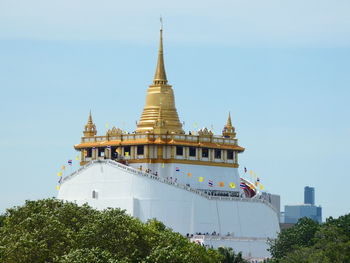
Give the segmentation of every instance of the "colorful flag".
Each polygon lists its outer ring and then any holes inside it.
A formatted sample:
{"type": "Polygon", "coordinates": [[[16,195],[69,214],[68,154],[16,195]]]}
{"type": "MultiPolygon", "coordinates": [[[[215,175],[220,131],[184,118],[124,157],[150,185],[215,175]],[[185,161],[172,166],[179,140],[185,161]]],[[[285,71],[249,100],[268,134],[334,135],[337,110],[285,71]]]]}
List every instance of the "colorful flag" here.
{"type": "Polygon", "coordinates": [[[245,166],[244,168],[244,173],[248,172],[247,171],[247,168],[245,166]]]}
{"type": "Polygon", "coordinates": [[[65,170],[65,166],[64,165],[60,168],[63,170],[65,170]]]}
{"type": "Polygon", "coordinates": [[[187,174],[188,177],[191,177],[192,175],[189,171],[187,174]]]}
{"type": "Polygon", "coordinates": [[[194,128],[197,128],[197,124],[198,123],[194,122],[194,128]]]}
{"type": "Polygon", "coordinates": [[[230,188],[236,188],[236,187],[235,183],[231,182],[229,184],[230,188]]]}
{"type": "Polygon", "coordinates": [[[164,161],[162,164],[162,168],[166,167],[165,166],[164,161]]]}
{"type": "Polygon", "coordinates": [[[56,190],[59,190],[60,188],[60,186],[58,184],[56,187],[56,190]]]}
{"type": "Polygon", "coordinates": [[[62,176],[62,172],[58,172],[57,174],[58,176],[62,176]]]}
{"type": "Polygon", "coordinates": [[[244,183],[240,183],[240,188],[243,189],[248,189],[249,187],[244,183]]]}
{"type": "Polygon", "coordinates": [[[209,187],[213,187],[213,182],[214,181],[210,180],[209,179],[208,184],[209,187]]]}
{"type": "Polygon", "coordinates": [[[124,154],[127,158],[129,156],[129,152],[125,152],[124,154]]]}
{"type": "Polygon", "coordinates": [[[258,176],[257,178],[257,182],[260,182],[260,178],[258,176]]]}
{"type": "Polygon", "coordinates": [[[176,167],[176,171],[179,172],[180,171],[179,167],[176,167]]]}
{"type": "Polygon", "coordinates": [[[106,124],[106,127],[108,130],[109,126],[108,121],[106,124]]]}
{"type": "Polygon", "coordinates": [[[264,188],[264,187],[260,182],[260,190],[263,190],[264,188]]]}
{"type": "Polygon", "coordinates": [[[251,169],[250,171],[250,175],[252,176],[253,175],[253,171],[251,169]]]}
{"type": "Polygon", "coordinates": [[[219,182],[218,186],[219,184],[219,187],[224,187],[225,186],[224,182],[219,182]]]}
{"type": "Polygon", "coordinates": [[[199,182],[203,182],[204,178],[205,177],[199,177],[198,180],[199,182]]]}
{"type": "Polygon", "coordinates": [[[79,160],[80,159],[78,154],[76,157],[76,160],[79,160]]]}
{"type": "Polygon", "coordinates": [[[68,164],[71,165],[72,165],[72,160],[68,160],[68,164]]]}

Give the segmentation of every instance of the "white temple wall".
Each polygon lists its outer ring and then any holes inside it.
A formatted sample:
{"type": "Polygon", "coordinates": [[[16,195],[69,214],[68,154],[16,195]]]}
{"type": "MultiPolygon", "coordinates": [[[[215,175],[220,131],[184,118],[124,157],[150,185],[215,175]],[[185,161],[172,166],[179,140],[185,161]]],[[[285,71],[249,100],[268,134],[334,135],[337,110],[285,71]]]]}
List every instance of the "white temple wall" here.
{"type": "Polygon", "coordinates": [[[231,232],[235,237],[267,237],[274,238],[279,230],[278,218],[276,213],[267,205],[260,202],[244,201],[210,200],[195,193],[146,177],[131,174],[106,164],[96,164],[83,171],[71,179],[63,183],[57,198],[71,201],[75,201],[79,204],[88,203],[99,210],[109,207],[118,207],[126,209],[128,213],[145,221],[151,218],[156,218],[175,230],[183,234],[199,232],[203,233],[215,231],[224,235],[231,232]],[[92,190],[98,191],[98,199],[92,199],[92,190]],[[264,224],[267,220],[269,224],[264,224]]]}
{"type": "Polygon", "coordinates": [[[167,178],[182,184],[189,184],[192,188],[201,189],[229,191],[240,191],[239,184],[240,186],[240,179],[239,175],[238,168],[228,167],[197,165],[174,163],[135,163],[129,165],[137,169],[139,169],[141,165],[143,170],[150,169],[152,173],[157,172],[158,176],[163,178],[167,178]],[[229,185],[230,181],[234,183],[236,187],[232,189],[229,185]],[[209,187],[209,180],[213,181],[213,187],[209,187]],[[219,182],[224,182],[224,187],[219,187],[219,182]],[[199,182],[199,177],[203,177],[203,182],[199,182]],[[180,171],[175,171],[177,167],[180,171]]]}

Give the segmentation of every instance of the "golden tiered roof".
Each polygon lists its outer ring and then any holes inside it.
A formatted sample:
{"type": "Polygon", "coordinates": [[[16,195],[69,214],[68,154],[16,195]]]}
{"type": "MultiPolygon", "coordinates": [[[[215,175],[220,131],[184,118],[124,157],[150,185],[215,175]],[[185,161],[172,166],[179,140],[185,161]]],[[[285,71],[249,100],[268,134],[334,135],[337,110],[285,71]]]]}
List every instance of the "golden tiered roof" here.
{"type": "Polygon", "coordinates": [[[97,133],[96,127],[94,123],[93,122],[92,118],[91,111],[90,111],[87,124],[85,126],[83,133],[85,137],[88,137],[95,136],[97,133]]]}
{"type": "Polygon", "coordinates": [[[140,120],[137,125],[136,133],[144,133],[167,134],[184,134],[175,105],[174,93],[171,85],[168,85],[164,63],[163,50],[163,31],[161,28],[160,33],[160,41],[158,55],[158,60],[155,74],[153,84],[148,87],[145,106],[140,120]]]}
{"type": "Polygon", "coordinates": [[[225,126],[224,127],[222,134],[225,138],[235,138],[236,134],[235,132],[235,128],[232,125],[232,123],[230,113],[229,113],[227,122],[225,126]]]}
{"type": "Polygon", "coordinates": [[[157,65],[153,82],[153,84],[148,87],[145,106],[135,132],[131,134],[114,127],[106,132],[105,136],[97,136],[97,131],[90,112],[87,124],[85,126],[81,143],[74,146],[75,149],[81,151],[81,165],[100,158],[106,159],[127,159],[129,163],[178,163],[215,166],[232,167],[238,167],[238,159],[237,155],[245,150],[243,147],[239,146],[236,137],[235,129],[232,124],[230,113],[221,135],[214,135],[212,131],[204,128],[193,134],[190,131],[187,136],[182,128],[175,105],[174,93],[171,85],[168,84],[164,63],[163,48],[163,31],[161,28],[160,33],[160,40],[157,65]],[[190,149],[195,148],[195,155],[190,156],[190,149]],[[178,156],[177,148],[181,149],[182,156],[178,156]]]}

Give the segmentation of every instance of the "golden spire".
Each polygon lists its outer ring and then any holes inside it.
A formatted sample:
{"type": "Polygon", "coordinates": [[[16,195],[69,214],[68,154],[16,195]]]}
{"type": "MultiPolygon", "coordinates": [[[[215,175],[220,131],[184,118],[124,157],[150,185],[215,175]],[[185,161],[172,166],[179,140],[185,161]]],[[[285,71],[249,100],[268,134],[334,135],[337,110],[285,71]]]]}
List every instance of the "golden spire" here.
{"type": "Polygon", "coordinates": [[[85,138],[86,137],[92,137],[96,135],[97,133],[96,127],[94,123],[93,122],[91,112],[91,111],[90,109],[87,125],[86,123],[85,128],[83,132],[85,138]]]}
{"type": "Polygon", "coordinates": [[[163,29],[161,26],[160,33],[160,41],[157,66],[153,82],[154,83],[148,87],[145,106],[139,122],[138,121],[136,132],[139,133],[146,133],[169,134],[174,133],[179,134],[183,134],[182,125],[180,122],[175,105],[175,100],[172,86],[168,85],[165,70],[163,54],[163,39],[162,37],[163,29]]]}
{"type": "Polygon", "coordinates": [[[231,116],[230,115],[230,111],[228,117],[228,118],[226,126],[228,127],[232,127],[231,116]]]}
{"type": "Polygon", "coordinates": [[[167,84],[167,80],[165,68],[164,64],[163,49],[163,39],[162,35],[163,29],[161,25],[160,34],[160,39],[158,55],[158,60],[154,78],[153,83],[154,85],[161,84],[167,84]]]}
{"type": "Polygon", "coordinates": [[[224,128],[222,132],[222,135],[227,138],[235,138],[236,134],[235,132],[235,128],[232,125],[231,119],[230,112],[229,113],[226,125],[225,124],[224,128]]]}

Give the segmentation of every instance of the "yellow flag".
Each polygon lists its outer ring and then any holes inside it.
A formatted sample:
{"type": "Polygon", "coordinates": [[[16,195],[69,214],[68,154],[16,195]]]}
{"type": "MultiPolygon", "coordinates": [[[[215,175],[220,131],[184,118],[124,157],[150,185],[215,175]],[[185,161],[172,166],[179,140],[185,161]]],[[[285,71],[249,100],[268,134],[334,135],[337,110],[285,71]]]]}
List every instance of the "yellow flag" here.
{"type": "Polygon", "coordinates": [[[188,177],[191,177],[192,175],[189,171],[187,174],[188,177]]]}
{"type": "Polygon", "coordinates": [[[253,171],[251,169],[250,171],[250,175],[253,175],[253,171]]]}
{"type": "Polygon", "coordinates": [[[56,187],[56,190],[59,190],[60,188],[60,186],[58,184],[56,187]]]}
{"type": "Polygon", "coordinates": [[[260,190],[263,190],[264,188],[264,187],[260,182],[260,190]]]}
{"type": "Polygon", "coordinates": [[[58,176],[62,176],[62,172],[58,172],[57,174],[58,176]]]}
{"type": "Polygon", "coordinates": [[[129,152],[125,152],[125,156],[128,157],[129,156],[129,152]]]}
{"type": "Polygon", "coordinates": [[[162,164],[162,168],[166,167],[165,166],[164,161],[162,164]]]}
{"type": "Polygon", "coordinates": [[[79,155],[77,155],[76,158],[76,160],[79,160],[79,155]]]}
{"type": "Polygon", "coordinates": [[[199,177],[198,180],[199,182],[203,182],[204,181],[204,177],[199,177]]]}
{"type": "Polygon", "coordinates": [[[231,182],[229,184],[230,188],[236,188],[236,187],[235,183],[231,182]]]}
{"type": "Polygon", "coordinates": [[[64,165],[60,168],[63,170],[65,170],[65,166],[64,165]]]}

